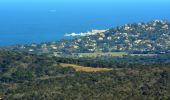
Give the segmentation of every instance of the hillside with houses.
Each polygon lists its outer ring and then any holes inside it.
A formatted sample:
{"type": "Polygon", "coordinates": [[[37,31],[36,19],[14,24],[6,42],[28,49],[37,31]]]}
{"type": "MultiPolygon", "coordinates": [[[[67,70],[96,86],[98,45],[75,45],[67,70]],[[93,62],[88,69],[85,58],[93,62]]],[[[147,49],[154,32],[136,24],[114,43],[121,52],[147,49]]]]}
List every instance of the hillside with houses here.
{"type": "Polygon", "coordinates": [[[168,21],[158,20],[154,20],[156,21],[152,21],[145,23],[144,22],[138,23],[128,24],[121,26],[114,27],[104,31],[98,31],[98,33],[89,33],[84,36],[77,36],[72,39],[68,39],[53,42],[43,43],[38,44],[34,43],[30,45],[19,45],[12,47],[12,50],[16,50],[25,51],[33,53],[39,53],[39,54],[43,53],[47,53],[55,55],[65,54],[86,53],[93,53],[100,52],[104,53],[109,52],[126,52],[132,54],[160,54],[169,53],[170,51],[170,24],[168,21]]]}

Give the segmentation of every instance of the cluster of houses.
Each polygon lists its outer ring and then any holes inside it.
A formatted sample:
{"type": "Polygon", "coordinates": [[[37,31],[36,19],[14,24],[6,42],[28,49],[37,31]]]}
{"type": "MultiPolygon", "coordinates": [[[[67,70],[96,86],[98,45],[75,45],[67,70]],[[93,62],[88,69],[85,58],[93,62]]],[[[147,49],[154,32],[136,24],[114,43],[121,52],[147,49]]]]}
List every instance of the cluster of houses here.
{"type": "MultiPolygon", "coordinates": [[[[135,53],[133,52],[144,53],[165,53],[170,52],[170,23],[166,21],[158,20],[156,20],[148,23],[128,24],[123,26],[117,27],[112,28],[108,30],[94,30],[90,33],[94,35],[89,35],[82,37],[77,37],[71,40],[63,40],[55,42],[36,44],[29,45],[25,46],[25,45],[20,46],[20,49],[31,52],[45,53],[49,53],[54,55],[57,56],[68,53],[68,54],[75,53],[82,53],[103,52],[130,52],[135,53]]],[[[88,34],[90,34],[89,31],[88,34]]]]}

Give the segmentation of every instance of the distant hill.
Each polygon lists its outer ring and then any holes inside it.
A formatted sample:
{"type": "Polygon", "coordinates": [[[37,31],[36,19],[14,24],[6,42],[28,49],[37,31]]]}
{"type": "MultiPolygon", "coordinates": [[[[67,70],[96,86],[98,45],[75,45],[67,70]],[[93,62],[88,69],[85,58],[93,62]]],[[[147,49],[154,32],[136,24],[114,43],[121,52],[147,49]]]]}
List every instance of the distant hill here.
{"type": "Polygon", "coordinates": [[[79,37],[69,40],[61,40],[61,41],[45,43],[28,45],[20,45],[13,48],[15,50],[19,50],[40,53],[50,53],[54,52],[67,54],[76,53],[83,53],[104,52],[124,52],[141,54],[154,53],[152,54],[169,53],[170,51],[170,24],[168,21],[158,20],[154,20],[156,21],[152,21],[145,23],[144,22],[140,23],[127,24],[123,26],[114,27],[109,29],[104,32],[102,32],[95,34],[79,37]]]}

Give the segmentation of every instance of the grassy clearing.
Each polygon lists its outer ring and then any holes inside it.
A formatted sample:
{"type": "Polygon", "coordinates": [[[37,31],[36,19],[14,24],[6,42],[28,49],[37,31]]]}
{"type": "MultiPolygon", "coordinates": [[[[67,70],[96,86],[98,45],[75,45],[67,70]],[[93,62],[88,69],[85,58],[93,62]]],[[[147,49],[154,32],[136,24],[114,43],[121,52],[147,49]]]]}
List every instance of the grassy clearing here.
{"type": "Polygon", "coordinates": [[[130,56],[156,56],[158,54],[130,54],[130,56]]]}
{"type": "Polygon", "coordinates": [[[84,57],[91,57],[104,56],[110,56],[117,57],[121,57],[125,55],[128,55],[128,53],[124,52],[109,52],[107,53],[80,53],[77,55],[84,57]]]}
{"type": "Polygon", "coordinates": [[[81,71],[90,72],[94,72],[107,71],[114,70],[111,68],[96,68],[83,66],[72,64],[59,64],[63,67],[69,67],[73,68],[77,71],[81,71]]]}
{"type": "Polygon", "coordinates": [[[126,52],[110,52],[106,53],[79,53],[77,54],[81,57],[93,57],[106,56],[118,57],[127,56],[125,55],[134,56],[155,56],[158,54],[130,54],[126,52]]]}

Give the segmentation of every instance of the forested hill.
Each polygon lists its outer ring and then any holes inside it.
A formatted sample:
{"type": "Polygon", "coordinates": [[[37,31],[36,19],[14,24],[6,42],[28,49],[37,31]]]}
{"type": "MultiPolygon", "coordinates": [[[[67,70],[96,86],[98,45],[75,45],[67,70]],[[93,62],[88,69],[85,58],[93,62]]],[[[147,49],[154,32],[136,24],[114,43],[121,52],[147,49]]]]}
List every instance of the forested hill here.
{"type": "Polygon", "coordinates": [[[96,33],[98,34],[89,35],[82,37],[77,37],[73,39],[69,40],[61,40],[61,41],[45,43],[28,45],[22,45],[16,46],[12,49],[19,50],[33,52],[45,53],[43,52],[49,53],[53,52],[72,53],[82,53],[103,52],[119,52],[140,53],[165,53],[170,52],[170,23],[167,21],[157,20],[145,23],[139,23],[127,24],[123,26],[114,27],[104,32],[96,33]]]}
{"type": "MultiPolygon", "coordinates": [[[[21,53],[5,51],[0,51],[0,99],[5,100],[71,100],[86,100],[84,99],[91,100],[158,100],[170,100],[170,63],[146,64],[126,63],[118,64],[106,62],[97,62],[90,60],[87,62],[82,60],[78,60],[66,58],[47,57],[44,55],[40,56],[26,53],[21,53]],[[77,64],[96,65],[99,67],[103,67],[110,66],[109,70],[105,71],[96,72],[92,72],[78,71],[72,68],[70,68],[70,64],[66,63],[70,63],[77,64]],[[67,65],[63,66],[64,63],[67,65]]],[[[92,68],[93,70],[96,68],[92,68]]]]}

